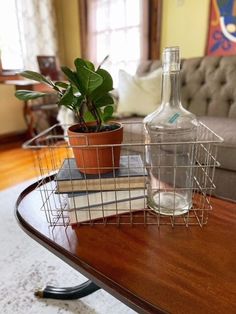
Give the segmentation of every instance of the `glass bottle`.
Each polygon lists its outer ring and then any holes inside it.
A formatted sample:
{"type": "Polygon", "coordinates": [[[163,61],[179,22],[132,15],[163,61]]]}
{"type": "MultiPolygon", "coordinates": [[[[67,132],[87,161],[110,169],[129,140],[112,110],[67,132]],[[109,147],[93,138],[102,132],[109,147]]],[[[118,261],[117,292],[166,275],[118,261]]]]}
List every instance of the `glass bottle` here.
{"type": "Polygon", "coordinates": [[[144,119],[144,123],[146,132],[146,162],[148,174],[148,206],[160,214],[176,216],[184,214],[188,212],[192,205],[193,170],[194,156],[194,142],[196,139],[198,122],[195,115],[184,109],[181,103],[180,96],[180,64],[179,47],[169,47],[164,49],[162,64],[162,101],[160,106],[156,111],[149,115],[144,119]]]}

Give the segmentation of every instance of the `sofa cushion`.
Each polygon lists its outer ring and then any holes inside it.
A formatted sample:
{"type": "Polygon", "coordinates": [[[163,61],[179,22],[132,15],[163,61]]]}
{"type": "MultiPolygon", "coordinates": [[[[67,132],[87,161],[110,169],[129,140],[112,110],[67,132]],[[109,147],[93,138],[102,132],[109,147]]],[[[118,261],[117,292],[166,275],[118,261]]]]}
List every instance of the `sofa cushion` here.
{"type": "Polygon", "coordinates": [[[212,116],[221,117],[236,118],[236,91],[235,87],[236,75],[236,56],[218,57],[207,56],[203,58],[197,58],[187,59],[183,61],[181,74],[182,78],[182,86],[181,91],[182,101],[186,106],[188,110],[199,116],[212,116]]]}
{"type": "Polygon", "coordinates": [[[202,122],[218,135],[224,139],[224,142],[218,145],[218,149],[217,160],[220,162],[222,170],[223,169],[236,171],[236,119],[225,118],[217,117],[201,117],[198,119],[202,122]]]}
{"type": "MultiPolygon", "coordinates": [[[[190,111],[198,116],[212,116],[221,117],[236,118],[236,91],[235,87],[236,75],[236,55],[230,56],[210,56],[185,59],[181,60],[181,92],[182,104],[190,111]]],[[[150,60],[141,62],[137,70],[137,75],[142,75],[147,74],[154,70],[161,65],[160,61],[154,60],[150,60]]]]}
{"type": "Polygon", "coordinates": [[[117,110],[118,115],[125,117],[133,115],[143,116],[147,115],[152,112],[160,105],[161,99],[161,88],[162,70],[163,69],[159,68],[148,75],[143,77],[133,76],[122,70],[119,71],[118,93],[119,97],[118,103],[117,110]]]}
{"type": "MultiPolygon", "coordinates": [[[[222,169],[236,171],[236,121],[235,119],[215,117],[201,117],[198,119],[202,122],[214,132],[218,135],[224,139],[224,142],[218,144],[218,150],[217,159],[220,163],[222,169]]],[[[135,118],[122,119],[122,122],[124,122],[125,128],[125,137],[124,142],[127,143],[144,143],[144,130],[142,126],[142,118],[137,118],[133,117],[135,118]]]]}

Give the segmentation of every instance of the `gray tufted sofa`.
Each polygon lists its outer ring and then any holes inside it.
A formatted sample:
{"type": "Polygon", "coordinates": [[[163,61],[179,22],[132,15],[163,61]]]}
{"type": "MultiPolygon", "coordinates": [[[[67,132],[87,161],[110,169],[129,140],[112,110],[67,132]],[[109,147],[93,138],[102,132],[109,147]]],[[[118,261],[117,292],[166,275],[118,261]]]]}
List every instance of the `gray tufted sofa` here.
{"type": "MultiPolygon", "coordinates": [[[[236,201],[236,56],[218,57],[208,57],[194,58],[182,60],[181,83],[181,96],[183,105],[190,111],[197,115],[201,121],[211,128],[215,132],[219,135],[224,138],[224,142],[219,146],[218,153],[218,159],[222,166],[215,171],[216,196],[236,201]]],[[[140,64],[137,70],[137,75],[142,76],[147,74],[161,66],[160,61],[145,61],[140,64]]]]}

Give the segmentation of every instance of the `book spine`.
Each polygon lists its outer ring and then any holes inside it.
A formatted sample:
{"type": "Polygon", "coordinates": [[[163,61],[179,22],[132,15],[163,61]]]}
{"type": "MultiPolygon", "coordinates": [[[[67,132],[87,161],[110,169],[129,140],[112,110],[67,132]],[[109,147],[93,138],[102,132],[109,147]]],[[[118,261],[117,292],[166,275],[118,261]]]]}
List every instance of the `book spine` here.
{"type": "Polygon", "coordinates": [[[108,181],[104,180],[100,182],[81,181],[73,182],[58,182],[58,193],[64,193],[84,191],[101,191],[120,190],[127,189],[131,190],[136,189],[140,189],[145,188],[146,184],[146,179],[147,178],[143,177],[135,181],[136,180],[132,180],[128,181],[126,180],[108,181]]]}

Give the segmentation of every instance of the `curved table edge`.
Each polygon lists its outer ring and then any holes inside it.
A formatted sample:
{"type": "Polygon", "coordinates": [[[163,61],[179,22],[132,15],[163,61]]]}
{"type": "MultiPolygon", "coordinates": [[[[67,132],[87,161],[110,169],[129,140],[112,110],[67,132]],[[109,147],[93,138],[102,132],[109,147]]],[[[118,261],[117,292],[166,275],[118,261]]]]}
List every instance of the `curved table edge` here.
{"type": "Polygon", "coordinates": [[[33,239],[69,265],[73,268],[92,281],[97,285],[128,306],[139,313],[150,313],[161,314],[168,313],[164,310],[156,307],[147,301],[143,300],[136,296],[128,290],[122,287],[118,284],[105,276],[99,272],[89,265],[82,261],[74,255],[69,253],[69,252],[59,245],[52,241],[51,241],[41,233],[31,226],[19,213],[18,208],[23,199],[38,186],[43,184],[48,182],[54,178],[54,174],[45,178],[44,179],[43,183],[40,180],[33,183],[23,190],[18,197],[16,202],[15,209],[15,216],[17,221],[19,225],[24,231],[27,234],[33,239]]]}

